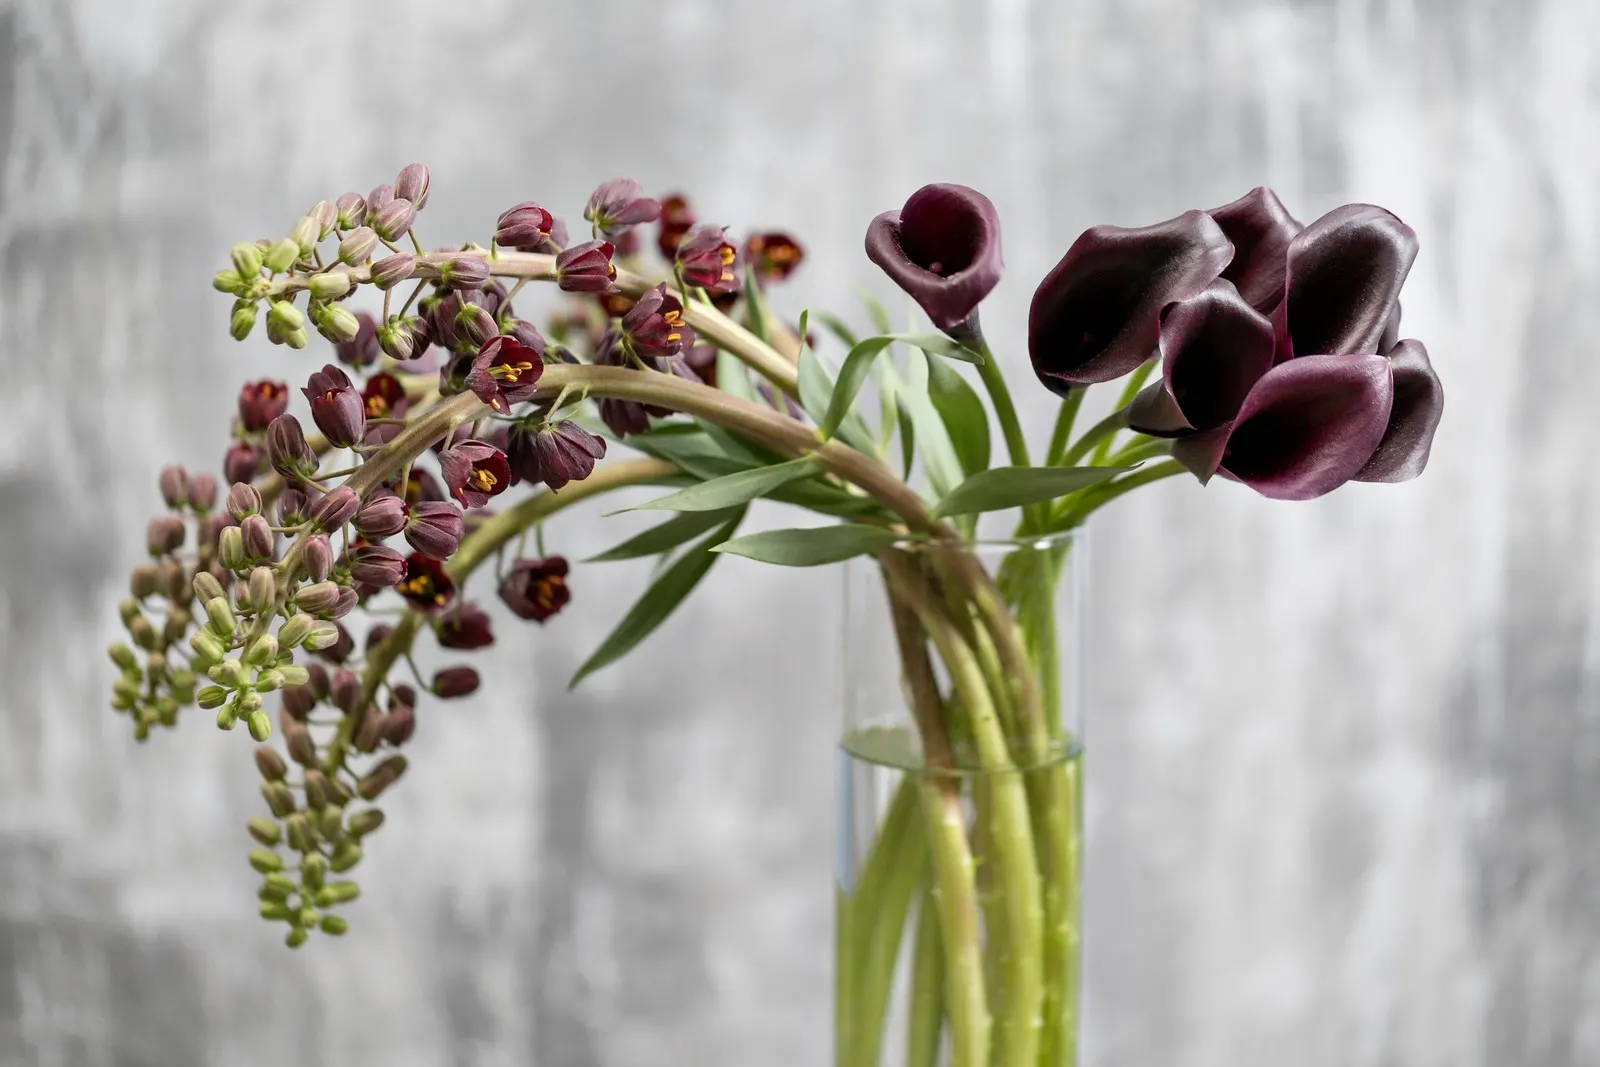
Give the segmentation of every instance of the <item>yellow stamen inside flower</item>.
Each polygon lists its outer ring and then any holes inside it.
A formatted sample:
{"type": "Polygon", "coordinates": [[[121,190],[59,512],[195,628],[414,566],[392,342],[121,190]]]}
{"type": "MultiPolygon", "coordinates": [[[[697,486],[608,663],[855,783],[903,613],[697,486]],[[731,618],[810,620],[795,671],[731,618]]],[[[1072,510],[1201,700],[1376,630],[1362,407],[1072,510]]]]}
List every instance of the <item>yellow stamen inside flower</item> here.
{"type": "Polygon", "coordinates": [[[663,319],[669,327],[677,328],[682,326],[684,321],[681,309],[672,309],[663,313],[663,319]]]}
{"type": "Polygon", "coordinates": [[[486,492],[494,488],[497,483],[496,476],[484,468],[476,468],[469,477],[470,483],[479,490],[486,492]]]}
{"type": "Polygon", "coordinates": [[[719,248],[719,253],[722,263],[726,265],[732,263],[735,257],[735,251],[732,246],[725,244],[719,248]]]}
{"type": "Polygon", "coordinates": [[[530,372],[533,366],[530,362],[523,361],[513,364],[498,364],[490,368],[491,377],[504,380],[513,384],[518,382],[522,374],[530,372]]]}
{"type": "Polygon", "coordinates": [[[387,400],[381,396],[375,395],[367,398],[366,407],[368,417],[378,418],[387,416],[389,412],[389,406],[387,400]]]}

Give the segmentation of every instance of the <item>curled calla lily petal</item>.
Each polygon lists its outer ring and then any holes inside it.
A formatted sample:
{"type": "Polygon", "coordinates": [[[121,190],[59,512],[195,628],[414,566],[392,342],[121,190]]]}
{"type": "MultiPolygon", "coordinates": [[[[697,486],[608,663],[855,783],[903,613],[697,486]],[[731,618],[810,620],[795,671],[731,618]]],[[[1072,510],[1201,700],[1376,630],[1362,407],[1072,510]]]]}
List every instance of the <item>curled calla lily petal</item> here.
{"type": "Polygon", "coordinates": [[[1274,358],[1273,330],[1269,320],[1249,305],[1229,281],[1218,279],[1197,296],[1171,305],[1162,313],[1159,340],[1163,364],[1163,380],[1156,395],[1148,389],[1139,395],[1128,413],[1131,428],[1156,436],[1168,436],[1188,430],[1212,430],[1233,420],[1251,389],[1272,366],[1274,358]]]}
{"type": "Polygon", "coordinates": [[[1263,314],[1270,314],[1281,301],[1285,285],[1287,252],[1290,241],[1304,228],[1289,213],[1275,193],[1264,187],[1257,187],[1237,200],[1208,212],[1234,246],[1236,254],[1221,276],[1234,284],[1245,301],[1263,314]]]}
{"type": "Polygon", "coordinates": [[[1405,340],[1397,343],[1387,354],[1391,364],[1394,382],[1393,404],[1384,436],[1372,457],[1356,476],[1356,480],[1375,482],[1397,482],[1416,478],[1426,466],[1435,432],[1442,417],[1444,402],[1442,384],[1421,341],[1405,340]]]}
{"type": "Polygon", "coordinates": [[[1225,473],[1273,499],[1303,500],[1323,495],[1351,479],[1371,460],[1388,426],[1395,387],[1388,358],[1376,355],[1313,355],[1278,364],[1259,381],[1247,397],[1229,433],[1220,466],[1225,473]]]}
{"type": "Polygon", "coordinates": [[[1084,232],[1040,284],[1032,302],[1029,319],[1029,349],[1035,371],[1045,386],[1062,395],[1072,386],[1113,380],[1134,369],[1154,352],[1160,331],[1160,312],[1167,304],[1195,297],[1220,275],[1231,259],[1232,247],[1218,224],[1202,211],[1191,211],[1166,222],[1135,229],[1099,225],[1084,232]]]}
{"type": "Polygon", "coordinates": [[[1288,245],[1285,297],[1274,313],[1280,360],[1301,354],[1355,354],[1379,352],[1379,344],[1419,246],[1414,231],[1390,212],[1374,205],[1352,204],[1332,210],[1302,230],[1288,245]]]}
{"type": "Polygon", "coordinates": [[[1402,314],[1401,303],[1397,300],[1394,304],[1386,321],[1384,329],[1379,341],[1378,350],[1380,354],[1389,354],[1399,342],[1399,337],[1402,314]]]}
{"type": "Polygon", "coordinates": [[[964,324],[1000,280],[1003,269],[999,220],[993,204],[985,195],[963,185],[931,184],[915,191],[900,210],[882,213],[870,223],[865,242],[867,256],[919,304],[938,328],[948,331],[964,324]]]}

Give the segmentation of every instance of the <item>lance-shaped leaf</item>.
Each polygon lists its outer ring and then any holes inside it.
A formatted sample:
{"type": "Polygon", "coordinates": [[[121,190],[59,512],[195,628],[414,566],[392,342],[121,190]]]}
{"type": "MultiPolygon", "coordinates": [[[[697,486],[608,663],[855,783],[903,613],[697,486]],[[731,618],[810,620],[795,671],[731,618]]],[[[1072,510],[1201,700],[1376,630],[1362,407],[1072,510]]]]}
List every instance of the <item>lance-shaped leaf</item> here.
{"type": "Polygon", "coordinates": [[[1332,210],[1302,230],[1288,245],[1285,297],[1274,314],[1279,360],[1300,355],[1375,353],[1419,246],[1414,231],[1391,213],[1374,205],[1352,204],[1332,210]]]}
{"type": "Polygon", "coordinates": [[[572,678],[568,688],[576,687],[583,679],[617,660],[635,647],[668,618],[711,568],[717,558],[710,548],[726,541],[734,533],[745,512],[741,509],[736,515],[708,537],[690,548],[658,577],[572,678]]]}
{"type": "Polygon", "coordinates": [[[848,524],[822,527],[765,531],[732,539],[711,550],[782,566],[810,567],[837,562],[884,549],[903,540],[903,536],[879,527],[848,524]]]}
{"type": "MultiPolygon", "coordinates": [[[[803,341],[809,312],[802,312],[800,319],[802,343],[797,366],[798,391],[801,406],[820,427],[828,423],[837,390],[834,380],[810,346],[803,341]]],[[[837,419],[822,435],[824,441],[836,433],[846,443],[868,455],[876,455],[876,445],[870,430],[849,408],[860,385],[859,380],[842,400],[837,419]]]]}
{"type": "Polygon", "coordinates": [[[1417,477],[1426,466],[1435,432],[1442,417],[1444,400],[1442,385],[1421,342],[1406,340],[1397,343],[1387,354],[1391,364],[1394,382],[1393,404],[1385,434],[1373,456],[1356,476],[1356,480],[1375,482],[1398,482],[1417,477]]]}
{"type": "Polygon", "coordinates": [[[956,370],[930,357],[927,361],[929,400],[941,417],[962,470],[968,476],[988,468],[991,454],[990,428],[987,409],[978,394],[956,370]]]}
{"type": "Polygon", "coordinates": [[[778,464],[739,471],[709,480],[657,499],[619,511],[646,510],[664,510],[686,512],[712,511],[733,507],[767,495],[785,483],[810,475],[818,469],[816,460],[809,455],[778,464]]]}
{"type": "Polygon", "coordinates": [[[734,514],[730,509],[716,511],[686,512],[675,516],[656,526],[644,531],[604,552],[589,558],[586,562],[618,561],[656,555],[669,551],[727,521],[734,514]]]}
{"type": "Polygon", "coordinates": [[[963,473],[949,434],[931,400],[929,376],[930,360],[925,356],[918,358],[914,356],[906,365],[906,379],[899,393],[899,401],[911,424],[913,438],[932,492],[937,499],[943,497],[961,482],[963,473]]]}
{"type": "Polygon", "coordinates": [[[1125,466],[1090,466],[1084,467],[999,467],[974,474],[946,495],[933,510],[934,517],[992,511],[1052,500],[1133,469],[1125,466]]]}

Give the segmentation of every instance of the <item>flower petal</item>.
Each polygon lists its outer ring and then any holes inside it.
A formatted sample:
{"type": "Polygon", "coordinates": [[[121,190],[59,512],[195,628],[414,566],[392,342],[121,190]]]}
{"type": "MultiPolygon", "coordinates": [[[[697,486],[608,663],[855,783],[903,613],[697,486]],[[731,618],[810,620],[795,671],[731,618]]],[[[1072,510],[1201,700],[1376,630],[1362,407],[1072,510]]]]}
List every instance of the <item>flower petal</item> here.
{"type": "Polygon", "coordinates": [[[1218,225],[1204,212],[1190,211],[1172,220],[1139,229],[1100,225],[1084,232],[1040,284],[1032,302],[1029,319],[1029,347],[1035,371],[1047,388],[1062,394],[1072,385],[1109,381],[1128,373],[1150,356],[1158,341],[1161,309],[1169,303],[1197,296],[1223,271],[1232,256],[1232,247],[1218,225]]]}
{"type": "Polygon", "coordinates": [[[1419,246],[1414,232],[1389,211],[1372,205],[1354,204],[1333,209],[1300,232],[1288,245],[1285,297],[1274,313],[1280,360],[1299,354],[1362,354],[1379,352],[1379,343],[1419,246]]]}
{"type": "Polygon", "coordinates": [[[1127,406],[1129,428],[1139,433],[1159,437],[1174,437],[1189,433],[1194,430],[1163,382],[1154,382],[1141,390],[1127,406]]]}
{"type": "Polygon", "coordinates": [[[1201,431],[1215,428],[1233,420],[1251,389],[1273,364],[1273,331],[1269,319],[1251,307],[1229,281],[1218,280],[1196,297],[1169,306],[1162,316],[1159,342],[1163,360],[1163,382],[1190,426],[1201,431]]]}
{"type": "Polygon", "coordinates": [[[1354,477],[1372,457],[1384,435],[1393,401],[1393,380],[1388,359],[1374,355],[1314,355],[1279,364],[1261,378],[1246,400],[1229,436],[1221,464],[1221,469],[1266,496],[1279,499],[1308,499],[1323,495],[1354,477]]]}
{"type": "Polygon", "coordinates": [[[1442,417],[1444,401],[1442,383],[1433,368],[1423,344],[1415,339],[1398,342],[1388,354],[1393,371],[1394,399],[1385,434],[1372,457],[1356,476],[1357,480],[1373,482],[1397,482],[1415,478],[1426,466],[1435,432],[1442,417]]]}
{"type": "Polygon", "coordinates": [[[999,219],[993,203],[981,193],[965,186],[933,183],[914,192],[900,211],[882,213],[870,223],[865,242],[867,255],[924,309],[933,323],[944,331],[963,324],[998,283],[1003,271],[999,219]]]}
{"type": "Polygon", "coordinates": [[[1237,200],[1208,212],[1221,228],[1235,249],[1234,257],[1221,276],[1233,283],[1245,301],[1264,314],[1269,314],[1281,301],[1285,285],[1287,252],[1290,240],[1304,228],[1292,217],[1274,192],[1264,187],[1257,187],[1237,200]]]}

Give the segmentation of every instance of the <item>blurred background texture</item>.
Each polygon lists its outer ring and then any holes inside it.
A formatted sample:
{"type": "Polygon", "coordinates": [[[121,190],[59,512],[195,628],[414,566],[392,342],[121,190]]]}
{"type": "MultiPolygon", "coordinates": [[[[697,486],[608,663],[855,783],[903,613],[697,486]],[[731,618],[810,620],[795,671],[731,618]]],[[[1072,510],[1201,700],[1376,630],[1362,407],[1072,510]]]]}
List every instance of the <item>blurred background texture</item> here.
{"type": "MultiPolygon", "coordinates": [[[[1004,223],[1008,274],[983,317],[1039,440],[1055,406],[1026,370],[1025,313],[1034,283],[1087,225],[1142,225],[1271,184],[1303,221],[1350,200],[1385,204],[1420,233],[1403,333],[1426,340],[1450,398],[1428,472],[1410,486],[1355,485],[1312,504],[1276,504],[1229,484],[1164,483],[1109,508],[1094,531],[1090,664],[1088,1063],[1093,1067],[1590,1067],[1600,1061],[1600,479],[1592,448],[1600,364],[1600,6],[1591,0],[826,0],[789,4],[77,0],[0,0],[0,1061],[43,1067],[515,1064],[561,1067],[823,1065],[829,1056],[837,576],[729,561],[640,652],[569,695],[565,680],[641,589],[642,565],[581,566],[570,611],[546,628],[503,625],[475,700],[424,705],[409,772],[365,861],[350,935],[293,954],[257,915],[243,823],[261,804],[245,740],[219,736],[200,713],[141,748],[106,705],[116,610],[165,461],[218,470],[232,398],[244,377],[303,378],[327,346],[298,354],[226,338],[227,301],[208,285],[234,241],[281,233],[316,200],[375,186],[415,159],[434,171],[423,241],[486,239],[500,209],[533,198],[574,219],[593,185],[621,174],[691,196],[704,219],[794,231],[811,255],[774,303],[860,315],[857,289],[891,292],[860,252],[865,223],[927,180],[966,182],[994,198],[1004,223]]],[[[588,507],[553,524],[550,548],[581,558],[636,528],[588,507]]]]}

